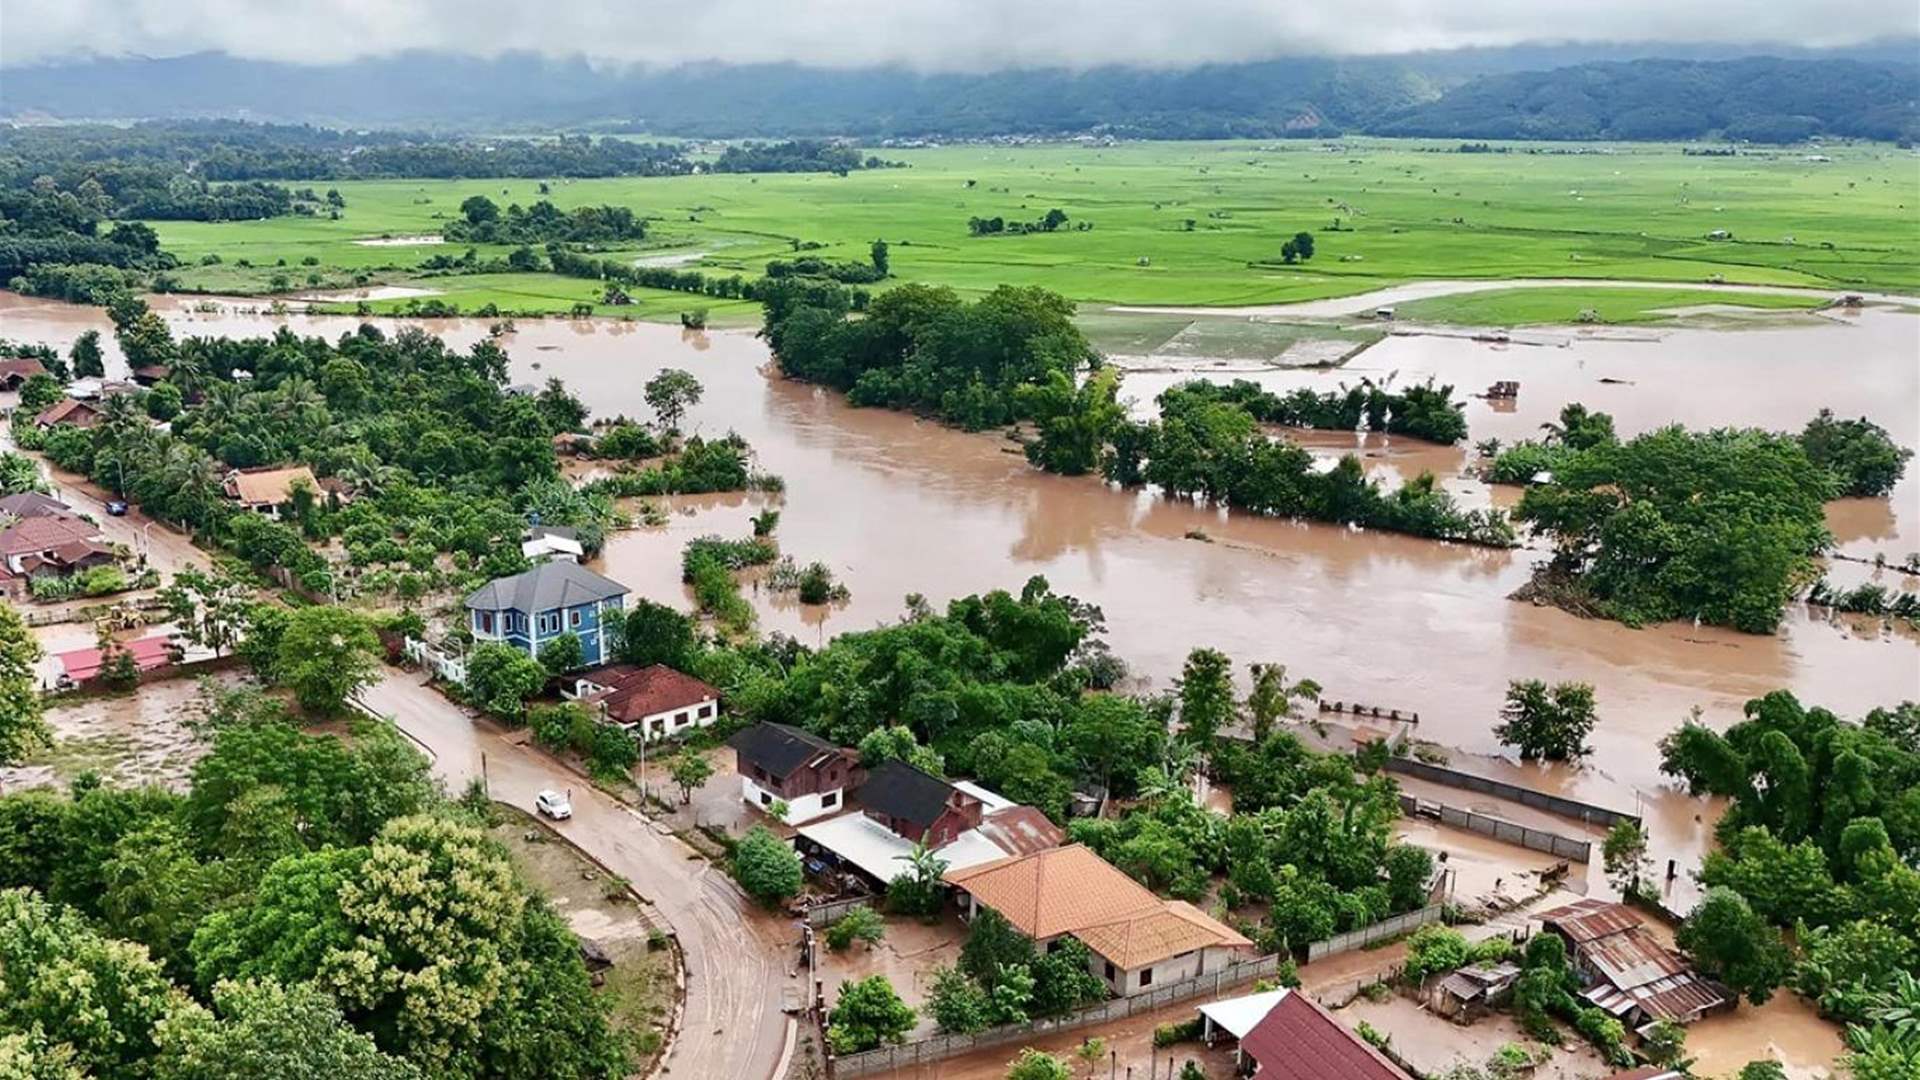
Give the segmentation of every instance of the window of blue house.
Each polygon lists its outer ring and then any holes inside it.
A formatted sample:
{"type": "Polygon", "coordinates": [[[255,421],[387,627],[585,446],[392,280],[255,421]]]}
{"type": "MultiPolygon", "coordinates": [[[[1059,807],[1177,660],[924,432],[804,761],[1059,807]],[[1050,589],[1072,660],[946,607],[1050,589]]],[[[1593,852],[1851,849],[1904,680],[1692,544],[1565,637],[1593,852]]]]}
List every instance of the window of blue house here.
{"type": "Polygon", "coordinates": [[[480,633],[490,634],[494,633],[494,615],[490,612],[479,611],[475,613],[476,628],[480,633]]]}

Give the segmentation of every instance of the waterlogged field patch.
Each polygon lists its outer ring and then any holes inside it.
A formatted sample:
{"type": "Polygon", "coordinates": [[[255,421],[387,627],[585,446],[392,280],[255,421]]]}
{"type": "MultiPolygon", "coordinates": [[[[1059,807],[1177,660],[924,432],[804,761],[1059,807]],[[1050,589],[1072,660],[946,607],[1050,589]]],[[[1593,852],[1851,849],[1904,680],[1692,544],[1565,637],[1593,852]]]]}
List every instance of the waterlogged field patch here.
{"type": "Polygon", "coordinates": [[[1570,325],[1587,321],[1609,324],[1627,324],[1667,322],[1700,314],[1702,310],[1742,309],[1756,312],[1810,310],[1827,302],[1828,298],[1817,296],[1737,292],[1705,289],[1659,289],[1554,287],[1506,289],[1413,301],[1396,307],[1396,320],[1475,326],[1512,325],[1570,325]],[[1583,313],[1591,313],[1592,319],[1583,319],[1583,313]]]}

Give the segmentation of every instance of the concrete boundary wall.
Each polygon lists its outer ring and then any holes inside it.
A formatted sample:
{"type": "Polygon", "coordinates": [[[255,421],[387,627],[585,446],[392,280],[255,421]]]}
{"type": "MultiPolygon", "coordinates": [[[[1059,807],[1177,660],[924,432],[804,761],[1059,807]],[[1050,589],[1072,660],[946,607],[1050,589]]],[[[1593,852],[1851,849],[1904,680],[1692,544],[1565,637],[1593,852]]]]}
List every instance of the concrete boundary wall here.
{"type": "Polygon", "coordinates": [[[1450,787],[1487,794],[1559,815],[1610,828],[1622,820],[1639,821],[1637,816],[1496,780],[1407,758],[1389,757],[1385,765],[1386,771],[1400,773],[1450,787]]]}

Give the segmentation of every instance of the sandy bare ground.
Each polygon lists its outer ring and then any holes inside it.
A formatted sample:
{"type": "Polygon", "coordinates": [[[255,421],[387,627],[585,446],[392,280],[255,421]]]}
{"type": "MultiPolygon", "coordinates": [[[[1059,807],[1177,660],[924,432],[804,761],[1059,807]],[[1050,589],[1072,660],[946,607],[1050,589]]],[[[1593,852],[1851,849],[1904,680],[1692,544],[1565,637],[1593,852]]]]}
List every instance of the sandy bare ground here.
{"type": "MultiPolygon", "coordinates": [[[[206,753],[207,745],[191,729],[191,722],[200,716],[198,680],[178,679],[150,684],[128,694],[95,696],[64,701],[48,709],[45,717],[54,734],[54,746],[17,767],[0,769],[0,790],[63,786],[82,773],[93,770],[111,785],[131,787],[152,784],[184,792],[193,766],[206,753]]],[[[218,685],[237,685],[245,676],[226,673],[210,677],[218,685]]]]}

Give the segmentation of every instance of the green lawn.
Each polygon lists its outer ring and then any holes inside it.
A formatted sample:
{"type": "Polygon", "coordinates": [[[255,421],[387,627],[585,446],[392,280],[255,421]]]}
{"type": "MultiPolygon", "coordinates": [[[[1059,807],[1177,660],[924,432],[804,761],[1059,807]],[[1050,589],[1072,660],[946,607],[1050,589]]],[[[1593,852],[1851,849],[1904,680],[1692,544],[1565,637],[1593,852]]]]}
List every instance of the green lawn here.
{"type": "MultiPolygon", "coordinates": [[[[1796,151],[1731,158],[1686,156],[1672,146],[1556,147],[1550,154],[1435,153],[1451,144],[1362,140],[1343,144],[1234,142],[946,148],[887,152],[912,167],[834,175],[797,174],[551,181],[551,199],[564,207],[603,202],[630,206],[653,219],[652,237],[623,258],[670,250],[703,252],[698,268],[751,275],[801,241],[822,244],[821,256],[864,259],[873,238],[889,240],[895,277],[981,291],[1002,283],[1046,285],[1084,303],[1239,305],[1347,295],[1402,281],[1426,278],[1596,277],[1698,283],[1715,274],[1730,282],[1920,292],[1920,174],[1908,152],[1874,146],[1833,149],[1831,163],[1808,163],[1796,151]],[[971,238],[969,216],[1036,220],[1055,206],[1092,230],[971,238]],[[1306,266],[1278,265],[1280,242],[1301,229],[1316,231],[1318,255],[1306,266]],[[1707,234],[1724,228],[1732,241],[1709,241],[1707,234]]],[[[156,222],[164,245],[190,264],[181,274],[188,287],[259,292],[276,271],[303,288],[310,273],[335,286],[363,273],[371,282],[408,283],[421,259],[459,247],[365,247],[354,239],[437,232],[469,194],[525,204],[541,198],[536,180],[341,182],[347,206],[342,219],[290,218],[241,223],[156,222]],[[221,265],[196,265],[212,253],[221,265]]],[[[500,295],[566,310],[585,289],[581,283],[533,286],[516,275],[459,285],[433,280],[461,298],[500,295]]],[[[673,317],[691,301],[643,303],[647,317],[673,317]]]]}
{"type": "Polygon", "coordinates": [[[1396,307],[1396,318],[1403,321],[1478,326],[1567,325],[1578,322],[1581,311],[1593,310],[1602,324],[1655,323],[1675,319],[1674,310],[1709,305],[1764,310],[1808,310],[1825,302],[1825,298],[1777,294],[1743,293],[1705,289],[1540,287],[1503,289],[1402,303],[1396,307]]]}

